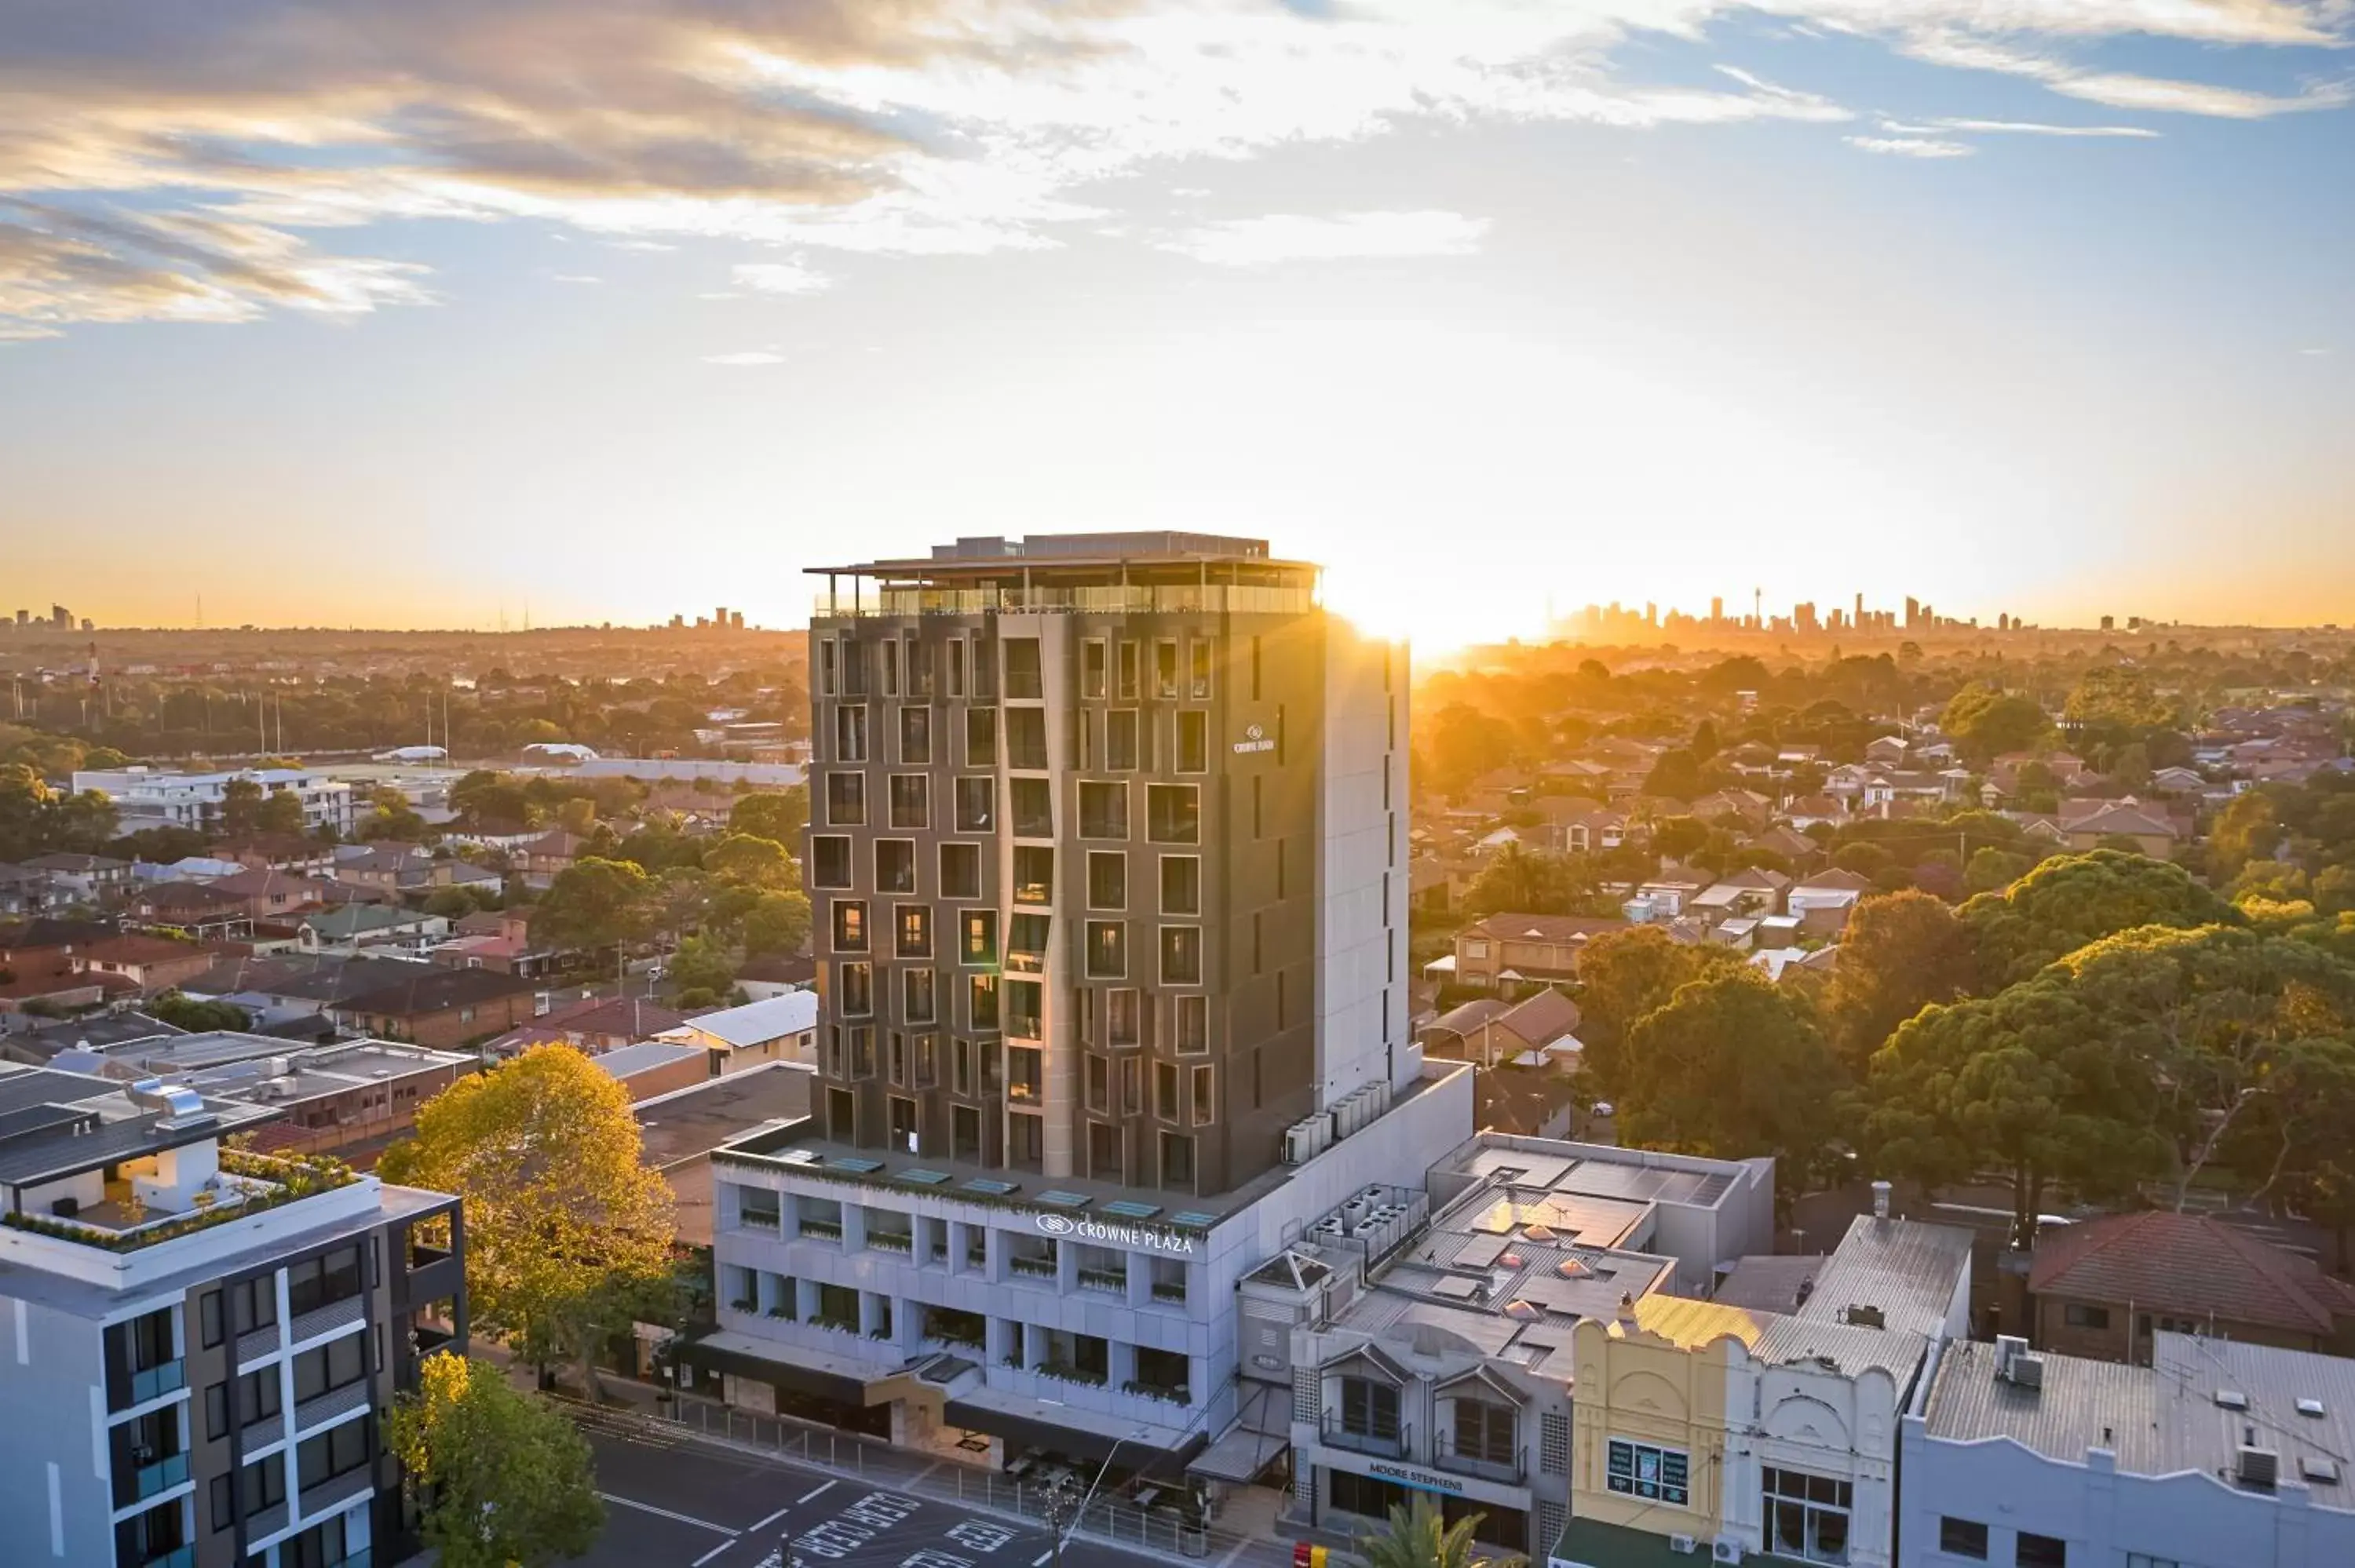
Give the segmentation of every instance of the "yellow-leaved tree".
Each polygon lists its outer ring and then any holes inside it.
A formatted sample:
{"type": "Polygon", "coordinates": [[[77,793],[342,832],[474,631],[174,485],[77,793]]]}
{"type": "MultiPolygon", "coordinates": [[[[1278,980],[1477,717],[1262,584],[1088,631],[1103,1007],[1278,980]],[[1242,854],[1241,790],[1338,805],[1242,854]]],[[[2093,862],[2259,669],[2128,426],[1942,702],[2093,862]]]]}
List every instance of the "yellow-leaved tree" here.
{"type": "Polygon", "coordinates": [[[578,1358],[589,1392],[596,1392],[591,1355],[602,1340],[640,1316],[659,1322],[671,1315],[659,1299],[672,1279],[673,1195],[661,1175],[642,1164],[640,1129],[620,1082],[570,1046],[549,1044],[452,1086],[420,1110],[413,1137],[388,1150],[378,1168],[385,1180],[453,1192],[464,1198],[464,1262],[473,1325],[498,1336],[543,1372],[553,1361],[578,1358]]]}

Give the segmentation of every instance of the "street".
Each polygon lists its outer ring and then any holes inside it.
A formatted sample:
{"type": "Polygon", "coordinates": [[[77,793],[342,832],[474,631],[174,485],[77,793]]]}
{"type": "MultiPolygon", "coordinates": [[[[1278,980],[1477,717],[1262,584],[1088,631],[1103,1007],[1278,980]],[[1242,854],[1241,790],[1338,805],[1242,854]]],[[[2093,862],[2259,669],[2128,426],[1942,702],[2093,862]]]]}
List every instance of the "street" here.
{"type": "MultiPolygon", "coordinates": [[[[668,1435],[631,1435],[591,1429],[587,1434],[596,1457],[597,1485],[607,1509],[607,1524],[596,1546],[581,1562],[591,1568],[781,1568],[779,1546],[784,1532],[792,1532],[795,1559],[809,1568],[1040,1568],[1051,1557],[1047,1532],[1036,1524],[1019,1524],[895,1489],[887,1479],[857,1480],[668,1435]]],[[[1115,1568],[1138,1561],[1135,1553],[1073,1540],[1061,1556],[1071,1568],[1115,1568]]]]}

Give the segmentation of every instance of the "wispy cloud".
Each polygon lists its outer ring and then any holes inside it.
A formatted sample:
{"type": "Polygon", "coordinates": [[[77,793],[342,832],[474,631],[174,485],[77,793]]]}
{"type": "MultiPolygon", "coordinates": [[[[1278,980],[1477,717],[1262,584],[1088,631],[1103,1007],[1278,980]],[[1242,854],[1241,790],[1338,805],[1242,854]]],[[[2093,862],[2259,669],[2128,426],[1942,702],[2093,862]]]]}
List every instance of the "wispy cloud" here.
{"type": "Polygon", "coordinates": [[[2277,95],[2208,84],[2115,73],[2068,76],[2052,83],[2055,91],[2112,108],[2184,113],[2227,119],[2259,120],[2283,114],[2339,109],[2355,101],[2355,85],[2344,80],[2316,84],[2295,95],[2277,95]]]}
{"type": "Polygon", "coordinates": [[[2158,139],[2160,132],[2140,127],[2107,125],[2066,125],[2038,122],[1955,118],[1939,118],[1915,124],[1883,119],[1879,128],[1894,135],[1934,136],[1955,132],[2031,135],[2070,138],[2105,138],[2158,139]]]}
{"type": "Polygon", "coordinates": [[[1869,153],[1921,159],[1951,159],[1971,156],[1977,150],[1968,143],[1946,140],[1909,137],[1884,137],[1851,135],[1843,139],[1850,145],[1869,153]]]}
{"type": "Polygon", "coordinates": [[[740,351],[702,356],[702,363],[726,366],[756,366],[781,364],[786,360],[783,355],[769,351],[740,351]]]}
{"type": "Polygon", "coordinates": [[[822,291],[830,287],[832,280],[798,260],[786,262],[738,264],[731,268],[731,279],[739,286],[767,293],[800,295],[822,291]]]}
{"type": "Polygon", "coordinates": [[[1217,266],[1246,267],[1304,260],[1455,256],[1475,253],[1488,223],[1446,210],[1357,212],[1330,217],[1275,215],[1208,224],[1161,242],[1164,248],[1217,266]]]}
{"type": "Polygon", "coordinates": [[[560,283],[577,285],[597,285],[602,283],[602,279],[594,275],[558,273],[551,275],[552,281],[560,283]]]}

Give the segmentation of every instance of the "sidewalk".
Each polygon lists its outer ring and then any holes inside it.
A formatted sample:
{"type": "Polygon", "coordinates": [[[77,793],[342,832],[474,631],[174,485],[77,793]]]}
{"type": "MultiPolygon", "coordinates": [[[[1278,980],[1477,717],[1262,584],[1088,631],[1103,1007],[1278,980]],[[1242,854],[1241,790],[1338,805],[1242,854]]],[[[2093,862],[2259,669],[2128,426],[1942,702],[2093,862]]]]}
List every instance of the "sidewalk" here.
{"type": "MultiPolygon", "coordinates": [[[[636,1438],[696,1443],[777,1462],[789,1463],[1033,1525],[1046,1522],[1045,1492],[990,1472],[788,1417],[758,1414],[693,1398],[677,1399],[676,1410],[661,1409],[665,1390],[613,1374],[599,1374],[603,1403],[591,1405],[571,1386],[560,1386],[552,1396],[581,1424],[636,1438]]],[[[1244,1536],[1225,1529],[1181,1530],[1171,1516],[1146,1513],[1114,1500],[1099,1498],[1071,1531],[1071,1538],[1195,1568],[1290,1568],[1293,1542],[1270,1536],[1244,1536]]],[[[510,1371],[528,1386],[528,1367],[510,1371]]]]}

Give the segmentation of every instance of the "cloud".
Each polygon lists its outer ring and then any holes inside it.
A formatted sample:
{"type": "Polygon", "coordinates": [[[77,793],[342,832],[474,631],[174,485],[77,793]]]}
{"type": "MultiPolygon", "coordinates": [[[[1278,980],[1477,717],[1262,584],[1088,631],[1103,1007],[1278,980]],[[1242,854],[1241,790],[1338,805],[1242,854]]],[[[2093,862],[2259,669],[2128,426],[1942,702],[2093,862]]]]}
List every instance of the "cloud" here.
{"type": "Polygon", "coordinates": [[[1161,242],[1163,248],[1217,266],[1244,267],[1302,260],[1455,256],[1475,253],[1488,224],[1446,210],[1359,212],[1327,217],[1281,214],[1209,224],[1161,242]]]}
{"type": "Polygon", "coordinates": [[[741,351],[702,356],[702,363],[728,366],[757,366],[784,363],[785,355],[769,351],[741,351]]]}
{"type": "Polygon", "coordinates": [[[2098,126],[2075,126],[2032,122],[1954,118],[1939,118],[1917,125],[1883,119],[1879,128],[1894,135],[1935,136],[1949,132],[2022,134],[2071,138],[2113,138],[2158,139],[2160,132],[2140,127],[2102,125],[2098,126]]]}
{"type": "Polygon", "coordinates": [[[731,268],[731,279],[737,285],[762,292],[798,295],[818,292],[831,286],[832,280],[796,260],[789,262],[738,264],[731,268]]]}
{"type": "Polygon", "coordinates": [[[2307,346],[2300,348],[2297,352],[2303,356],[2320,357],[2328,356],[2332,351],[2327,346],[2307,346]]]}
{"type": "Polygon", "coordinates": [[[1971,144],[1948,140],[1851,135],[1843,139],[1849,144],[1869,153],[1922,159],[1950,159],[1970,156],[1977,151],[1971,144]]]}
{"type": "MultiPolygon", "coordinates": [[[[362,254],[385,223],[536,221],[635,249],[700,238],[778,249],[790,275],[808,250],[940,257],[1049,249],[1111,216],[1089,199],[1106,182],[1150,169],[1383,136],[1409,124],[1576,122],[1619,128],[1853,120],[1834,99],[1727,67],[1699,86],[1643,79],[1646,39],[1706,40],[1713,23],[1753,13],[1734,0],[644,0],[619,7],[560,0],[346,0],[328,13],[304,0],[113,0],[101,26],[86,6],[15,6],[0,52],[0,315],[16,335],[103,321],[240,321],[282,307],[353,313],[428,297],[414,265],[362,254]],[[87,213],[138,212],[120,228],[61,228],[23,206],[87,213]],[[229,226],[198,256],[169,249],[208,225],[229,226]]],[[[2057,51],[2132,35],[2275,51],[2340,44],[2346,0],[1773,0],[1794,33],[1872,39],[1949,67],[2022,75],[2085,102],[2244,119],[2346,103],[2345,83],[2280,94],[2079,69],[2057,51]]]]}
{"type": "Polygon", "coordinates": [[[551,281],[561,283],[579,285],[597,285],[602,283],[602,279],[594,275],[557,273],[551,275],[551,281]]]}

